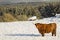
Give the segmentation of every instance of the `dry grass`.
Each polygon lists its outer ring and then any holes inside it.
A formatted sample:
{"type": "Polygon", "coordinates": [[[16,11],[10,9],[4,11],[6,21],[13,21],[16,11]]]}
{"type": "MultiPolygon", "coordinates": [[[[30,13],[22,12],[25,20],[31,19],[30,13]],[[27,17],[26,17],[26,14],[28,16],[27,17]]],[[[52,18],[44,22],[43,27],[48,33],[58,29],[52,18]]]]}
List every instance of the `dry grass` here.
{"type": "Polygon", "coordinates": [[[6,22],[17,21],[17,19],[12,16],[12,15],[8,13],[9,14],[4,14],[3,17],[4,22],[6,22]]]}

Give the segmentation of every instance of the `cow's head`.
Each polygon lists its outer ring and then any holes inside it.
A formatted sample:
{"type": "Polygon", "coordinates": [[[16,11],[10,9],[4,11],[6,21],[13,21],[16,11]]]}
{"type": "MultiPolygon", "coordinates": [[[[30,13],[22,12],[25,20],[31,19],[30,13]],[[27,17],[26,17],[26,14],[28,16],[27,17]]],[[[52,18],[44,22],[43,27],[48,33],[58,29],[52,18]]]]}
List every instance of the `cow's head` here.
{"type": "Polygon", "coordinates": [[[35,25],[38,29],[40,27],[40,23],[36,23],[35,25]]]}

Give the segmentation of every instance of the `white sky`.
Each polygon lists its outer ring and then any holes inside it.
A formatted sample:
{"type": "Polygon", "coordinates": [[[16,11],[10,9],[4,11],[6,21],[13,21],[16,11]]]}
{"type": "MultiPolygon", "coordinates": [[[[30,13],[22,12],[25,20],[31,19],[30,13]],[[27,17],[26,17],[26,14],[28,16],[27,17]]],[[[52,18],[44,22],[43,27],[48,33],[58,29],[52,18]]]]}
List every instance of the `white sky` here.
{"type": "Polygon", "coordinates": [[[0,0],[0,2],[36,2],[47,1],[60,1],[60,0],[0,0]]]}

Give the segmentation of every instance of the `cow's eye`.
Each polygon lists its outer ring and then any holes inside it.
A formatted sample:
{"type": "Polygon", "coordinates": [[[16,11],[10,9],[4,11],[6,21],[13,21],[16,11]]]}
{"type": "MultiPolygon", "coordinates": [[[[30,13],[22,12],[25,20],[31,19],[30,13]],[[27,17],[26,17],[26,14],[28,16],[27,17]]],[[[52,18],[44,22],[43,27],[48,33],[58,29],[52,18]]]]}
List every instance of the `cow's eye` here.
{"type": "Polygon", "coordinates": [[[36,25],[36,24],[35,23],[35,25],[36,25]]]}

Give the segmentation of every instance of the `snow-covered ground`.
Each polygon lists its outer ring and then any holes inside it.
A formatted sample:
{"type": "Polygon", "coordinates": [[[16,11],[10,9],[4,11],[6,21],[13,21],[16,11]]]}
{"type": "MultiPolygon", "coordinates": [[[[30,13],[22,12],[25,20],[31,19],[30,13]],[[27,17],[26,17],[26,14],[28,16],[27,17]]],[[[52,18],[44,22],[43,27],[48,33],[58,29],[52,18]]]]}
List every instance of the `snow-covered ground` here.
{"type": "Polygon", "coordinates": [[[25,21],[11,22],[3,22],[5,23],[1,22],[0,23],[0,40],[60,40],[60,14],[57,14],[56,17],[54,17],[46,18],[34,21],[25,21]],[[38,31],[34,24],[37,23],[52,23],[50,22],[55,22],[57,25],[57,36],[51,36],[51,33],[44,34],[46,35],[43,37],[41,35],[38,31]]]}

